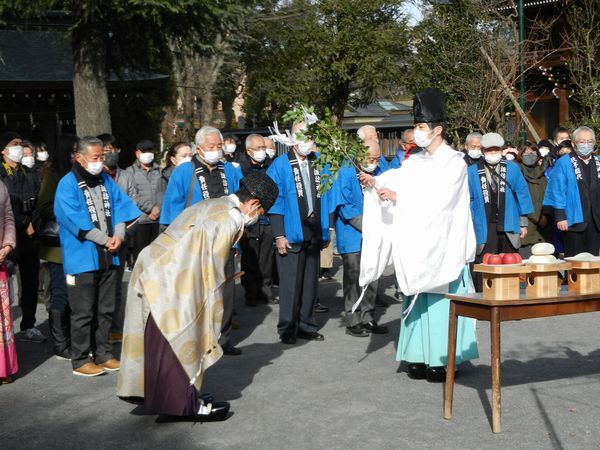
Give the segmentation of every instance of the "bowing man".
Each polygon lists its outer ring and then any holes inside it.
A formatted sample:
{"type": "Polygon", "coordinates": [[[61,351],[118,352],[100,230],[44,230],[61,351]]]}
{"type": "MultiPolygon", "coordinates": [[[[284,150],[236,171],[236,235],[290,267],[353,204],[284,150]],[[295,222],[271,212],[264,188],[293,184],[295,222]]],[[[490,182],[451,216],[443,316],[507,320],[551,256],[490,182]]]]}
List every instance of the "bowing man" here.
{"type": "MultiPolygon", "coordinates": [[[[357,131],[357,135],[360,140],[366,145],[366,141],[375,141],[378,145],[380,141],[378,133],[376,128],[372,125],[362,125],[357,131]]],[[[382,172],[388,169],[388,161],[382,153],[380,148],[380,154],[378,164],[378,166],[382,172]]]]}
{"type": "MultiPolygon", "coordinates": [[[[511,161],[502,158],[502,148],[505,140],[497,133],[487,133],[481,137],[481,146],[484,156],[468,167],[468,174],[470,197],[470,205],[475,231],[477,246],[477,256],[476,261],[480,262],[484,253],[512,253],[518,251],[521,240],[527,235],[528,215],[534,211],[527,183],[518,165],[511,161]]],[[[482,287],[482,280],[480,274],[476,278],[476,287],[479,292],[482,287]]]]}
{"type": "MultiPolygon", "coordinates": [[[[343,263],[343,287],[346,330],[346,334],[355,337],[366,337],[372,334],[384,334],[388,331],[386,327],[378,325],[375,321],[373,315],[377,293],[378,280],[369,284],[364,296],[356,311],[352,313],[352,308],[362,292],[359,283],[362,235],[363,191],[358,179],[360,172],[354,165],[347,163],[339,170],[331,192],[330,210],[334,215],[337,248],[342,257],[343,263]]],[[[362,172],[377,176],[385,171],[380,168],[379,161],[381,153],[379,145],[375,140],[366,140],[365,145],[369,148],[366,164],[361,164],[362,172]]]]}
{"type": "MultiPolygon", "coordinates": [[[[222,162],[223,154],[223,137],[218,129],[210,126],[204,126],[198,130],[195,137],[196,153],[191,162],[181,163],[173,172],[168,183],[161,212],[160,223],[164,225],[170,225],[181,212],[188,207],[204,200],[230,195],[238,190],[242,174],[240,169],[235,167],[229,162],[222,162]]],[[[235,292],[233,282],[228,282],[223,295],[224,301],[223,328],[220,343],[226,355],[239,355],[241,351],[229,344],[229,337],[235,292]]],[[[232,251],[226,265],[225,272],[228,279],[234,274],[234,251],[232,251]]]]}
{"type": "MultiPolygon", "coordinates": [[[[316,155],[313,151],[314,145],[313,141],[302,141],[284,154],[275,159],[266,172],[276,183],[280,193],[269,213],[277,251],[276,258],[280,283],[280,301],[278,331],[283,344],[296,344],[296,338],[321,341],[325,339],[318,331],[318,326],[315,319],[314,308],[317,295],[317,286],[320,262],[319,258],[321,249],[329,246],[329,217],[326,199],[320,193],[322,174],[315,165],[316,155]]],[[[300,132],[306,125],[301,121],[292,127],[292,133],[300,132]]]]}
{"type": "Polygon", "coordinates": [[[586,251],[597,256],[600,249],[600,162],[592,156],[596,142],[594,131],[590,128],[583,126],[576,129],[573,133],[574,153],[564,155],[557,160],[551,174],[543,202],[544,206],[551,206],[554,210],[554,215],[558,230],[565,231],[565,256],[573,256],[586,251]]]}

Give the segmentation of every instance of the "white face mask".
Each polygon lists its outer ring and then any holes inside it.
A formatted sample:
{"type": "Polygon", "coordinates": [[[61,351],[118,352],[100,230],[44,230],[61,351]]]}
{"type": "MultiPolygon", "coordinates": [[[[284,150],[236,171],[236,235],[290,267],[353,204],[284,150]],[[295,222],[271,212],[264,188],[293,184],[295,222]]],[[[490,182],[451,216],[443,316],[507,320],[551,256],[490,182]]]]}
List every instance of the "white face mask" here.
{"type": "Polygon", "coordinates": [[[274,157],[276,153],[275,149],[266,149],[266,154],[267,154],[269,158],[273,158],[274,157]]]}
{"type": "Polygon", "coordinates": [[[103,170],[103,166],[104,168],[103,162],[100,161],[96,162],[91,162],[86,160],[87,164],[87,167],[85,167],[85,170],[89,173],[94,176],[99,175],[103,170]]]}
{"type": "Polygon", "coordinates": [[[297,149],[297,153],[302,156],[308,156],[312,151],[314,144],[312,141],[303,141],[298,144],[297,149]]]}
{"type": "Polygon", "coordinates": [[[24,156],[21,160],[21,164],[28,168],[33,168],[35,164],[35,160],[33,156],[24,156]]]}
{"type": "Polygon", "coordinates": [[[421,130],[415,129],[414,132],[414,140],[416,145],[422,148],[426,148],[430,145],[431,145],[433,138],[429,138],[429,132],[421,130]]]}
{"type": "Polygon", "coordinates": [[[262,163],[266,158],[266,150],[254,150],[251,157],[252,157],[252,159],[259,163],[262,163]]]}
{"type": "Polygon", "coordinates": [[[176,164],[174,165],[178,166],[182,164],[187,162],[191,162],[192,158],[188,156],[189,157],[184,157],[180,159],[176,159],[176,164]]]}
{"type": "Polygon", "coordinates": [[[204,155],[203,158],[208,164],[212,165],[216,164],[221,160],[223,156],[223,152],[220,150],[215,150],[213,151],[204,151],[204,155]]]}
{"type": "Polygon", "coordinates": [[[512,153],[507,153],[505,157],[507,161],[508,160],[511,161],[515,159],[515,155],[512,153]]]}
{"type": "Polygon", "coordinates": [[[43,152],[38,152],[36,156],[37,160],[44,162],[48,160],[49,156],[49,153],[46,151],[41,151],[43,152]]]}
{"type": "Polygon", "coordinates": [[[473,159],[479,159],[482,155],[481,150],[468,150],[468,156],[473,159]]]}
{"type": "Polygon", "coordinates": [[[377,169],[378,165],[377,163],[372,163],[370,164],[366,165],[368,166],[361,165],[362,170],[367,173],[371,173],[375,171],[377,169]]]}
{"type": "Polygon", "coordinates": [[[19,163],[20,163],[23,157],[23,147],[19,145],[15,145],[17,146],[11,146],[7,148],[8,152],[7,157],[14,162],[19,163]]]}
{"type": "Polygon", "coordinates": [[[235,152],[236,148],[236,144],[225,144],[223,147],[223,152],[224,150],[225,154],[232,154],[235,152]]]}
{"type": "Polygon", "coordinates": [[[546,157],[549,153],[550,152],[549,148],[545,147],[540,147],[539,150],[540,154],[542,157],[546,157]]]}
{"type": "Polygon", "coordinates": [[[142,152],[144,153],[140,153],[138,160],[143,164],[149,164],[153,162],[154,158],[154,154],[150,152],[142,152]]]}
{"type": "Polygon", "coordinates": [[[593,153],[594,149],[594,144],[590,143],[588,144],[577,144],[575,145],[576,151],[580,156],[587,156],[593,153]]]}
{"type": "Polygon", "coordinates": [[[489,164],[494,165],[498,164],[501,160],[502,159],[502,155],[500,154],[496,154],[492,155],[490,154],[486,154],[484,155],[485,161],[489,164]]]}
{"type": "Polygon", "coordinates": [[[244,225],[247,227],[255,224],[258,222],[259,216],[257,215],[250,217],[250,214],[258,209],[258,206],[251,210],[247,213],[242,213],[242,217],[244,221],[244,225]]]}

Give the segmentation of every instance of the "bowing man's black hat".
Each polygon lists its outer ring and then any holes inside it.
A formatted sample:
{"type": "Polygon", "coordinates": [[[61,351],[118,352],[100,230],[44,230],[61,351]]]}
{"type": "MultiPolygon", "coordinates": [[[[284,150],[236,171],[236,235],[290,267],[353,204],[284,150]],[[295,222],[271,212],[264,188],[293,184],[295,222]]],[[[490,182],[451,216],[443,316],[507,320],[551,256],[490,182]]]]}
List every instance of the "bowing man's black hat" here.
{"type": "Polygon", "coordinates": [[[259,200],[266,213],[271,207],[272,207],[276,200],[278,195],[278,188],[274,181],[266,174],[255,171],[249,174],[240,181],[240,187],[246,189],[251,195],[253,197],[259,200]]]}
{"type": "Polygon", "coordinates": [[[413,101],[413,111],[414,123],[433,123],[444,122],[447,120],[445,94],[438,89],[428,88],[416,94],[413,101]]]}

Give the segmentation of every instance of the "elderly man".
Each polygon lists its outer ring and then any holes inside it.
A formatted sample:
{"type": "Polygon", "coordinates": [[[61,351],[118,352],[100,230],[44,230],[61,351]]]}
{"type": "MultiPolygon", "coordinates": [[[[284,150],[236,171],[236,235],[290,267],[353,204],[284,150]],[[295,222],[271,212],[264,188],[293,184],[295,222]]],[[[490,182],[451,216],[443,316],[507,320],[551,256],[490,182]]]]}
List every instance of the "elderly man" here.
{"type": "MultiPolygon", "coordinates": [[[[367,141],[374,141],[379,143],[379,138],[377,130],[374,126],[370,125],[365,125],[360,127],[357,131],[357,135],[362,142],[366,144],[367,141]]],[[[388,169],[388,163],[384,155],[381,153],[378,164],[381,170],[383,171],[388,169]]]]}
{"type": "MultiPolygon", "coordinates": [[[[182,163],[173,172],[168,183],[161,212],[160,223],[166,225],[171,224],[184,209],[201,201],[225,196],[237,191],[242,174],[240,169],[235,167],[229,162],[222,162],[223,154],[222,150],[223,140],[220,130],[209,126],[205,126],[197,131],[195,138],[196,153],[191,162],[182,163]]],[[[229,334],[235,293],[233,282],[228,282],[224,294],[224,300],[223,329],[221,335],[221,344],[226,355],[238,355],[242,352],[229,343],[229,334]]],[[[232,250],[225,269],[228,278],[234,274],[234,250],[232,250]]]]}
{"type": "Polygon", "coordinates": [[[277,150],[275,144],[273,140],[269,138],[264,138],[265,145],[266,151],[268,158],[272,159],[272,160],[276,158],[277,150]]]}
{"type": "Polygon", "coordinates": [[[104,154],[102,141],[94,137],[85,137],[79,141],[78,148],[71,172],[62,178],[57,187],[54,206],[56,219],[60,229],[60,240],[71,312],[71,355],[73,374],[90,377],[103,374],[107,371],[119,371],[119,361],[113,356],[108,337],[115,305],[116,285],[120,260],[118,254],[125,235],[126,224],[136,219],[141,214],[133,202],[103,170],[104,154]]]}
{"type": "Polygon", "coordinates": [[[4,162],[0,166],[0,180],[6,185],[10,198],[12,210],[15,221],[17,245],[8,258],[18,263],[21,280],[21,301],[22,317],[20,325],[21,332],[18,336],[19,340],[37,343],[42,343],[46,341],[45,337],[35,326],[38,295],[37,291],[39,270],[39,245],[34,233],[32,218],[39,186],[37,180],[37,175],[25,169],[21,164],[24,153],[21,136],[14,132],[5,132],[0,135],[0,148],[4,162]]]}
{"type": "Polygon", "coordinates": [[[140,254],[129,284],[122,367],[117,388],[117,395],[123,398],[143,397],[144,405],[149,412],[177,416],[191,416],[201,421],[226,420],[229,407],[227,402],[216,403],[207,395],[199,396],[205,371],[219,360],[223,353],[217,343],[224,309],[224,286],[231,281],[223,269],[231,248],[242,234],[244,227],[256,222],[259,216],[272,205],[277,196],[277,188],[271,179],[262,173],[254,172],[240,182],[240,189],[230,195],[197,203],[180,214],[161,236],[140,254]]]}
{"type": "MultiPolygon", "coordinates": [[[[270,222],[266,215],[261,215],[257,224],[245,228],[244,236],[240,242],[242,251],[241,260],[241,268],[244,273],[241,280],[243,286],[245,290],[245,303],[249,306],[255,306],[259,303],[278,303],[271,292],[273,261],[273,237],[270,222]]],[[[246,151],[238,159],[240,166],[245,177],[253,173],[265,173],[272,161],[266,154],[265,139],[257,134],[251,134],[246,138],[245,145],[246,151]]]]}
{"type": "MultiPolygon", "coordinates": [[[[280,283],[280,309],[278,331],[283,344],[295,344],[297,338],[320,341],[324,340],[323,335],[317,332],[318,328],[314,315],[319,267],[319,251],[329,244],[329,217],[327,203],[320,193],[322,173],[315,167],[314,141],[301,141],[286,154],[279,156],[270,166],[266,173],[277,183],[279,191],[277,200],[269,212],[277,251],[276,257],[280,283]]],[[[292,133],[297,133],[305,127],[305,123],[296,123],[292,128],[292,133]]]]}
{"type": "MultiPolygon", "coordinates": [[[[502,157],[502,148],[505,140],[497,133],[487,133],[480,138],[484,158],[468,168],[469,187],[471,200],[470,204],[477,244],[477,255],[476,262],[480,262],[484,253],[512,253],[518,251],[521,241],[527,235],[528,215],[533,212],[533,207],[528,186],[518,164],[507,160],[502,157]]],[[[479,292],[482,287],[482,280],[479,272],[476,277],[476,287],[479,292]]]]}
{"type": "Polygon", "coordinates": [[[377,334],[387,333],[387,328],[376,323],[373,314],[377,294],[378,280],[369,284],[362,301],[356,311],[352,312],[352,308],[359,297],[361,292],[359,281],[362,235],[363,191],[358,180],[358,176],[361,171],[377,176],[383,172],[379,167],[380,151],[379,144],[373,140],[369,140],[364,143],[369,149],[367,159],[360,165],[360,169],[348,162],[340,169],[331,191],[330,211],[335,217],[335,233],[338,252],[342,255],[343,265],[343,287],[346,328],[346,334],[355,337],[368,337],[370,333],[377,334]]]}
{"type": "Polygon", "coordinates": [[[475,163],[480,159],[482,155],[481,148],[481,142],[482,134],[475,132],[471,132],[473,133],[468,134],[465,140],[464,159],[468,167],[469,166],[475,163]]]}
{"type": "Polygon", "coordinates": [[[573,256],[583,252],[588,252],[598,256],[600,247],[600,162],[593,156],[596,140],[594,131],[590,127],[582,126],[573,131],[574,152],[560,157],[554,166],[543,201],[543,205],[552,206],[558,229],[565,232],[565,256],[573,256]]]}
{"type": "Polygon", "coordinates": [[[392,159],[389,164],[390,169],[394,168],[398,168],[402,165],[403,161],[407,159],[416,152],[420,151],[420,148],[416,146],[414,139],[414,129],[411,128],[406,130],[402,133],[401,140],[400,148],[397,150],[396,154],[392,159]]]}

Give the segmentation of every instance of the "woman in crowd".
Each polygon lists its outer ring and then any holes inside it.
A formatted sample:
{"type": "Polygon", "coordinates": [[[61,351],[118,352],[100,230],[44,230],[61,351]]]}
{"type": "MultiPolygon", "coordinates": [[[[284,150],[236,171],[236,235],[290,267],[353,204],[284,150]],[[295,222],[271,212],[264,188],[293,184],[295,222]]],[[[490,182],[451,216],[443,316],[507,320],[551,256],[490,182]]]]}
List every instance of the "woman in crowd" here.
{"type": "Polygon", "coordinates": [[[548,219],[542,210],[542,203],[547,184],[546,178],[544,174],[544,166],[542,163],[542,157],[536,144],[529,142],[525,142],[519,150],[519,157],[522,172],[528,185],[534,211],[528,217],[528,233],[521,243],[519,252],[523,258],[529,258],[531,255],[531,248],[535,243],[550,241],[548,219]]]}
{"type": "Polygon", "coordinates": [[[183,143],[177,143],[166,151],[163,157],[162,164],[163,168],[162,174],[167,184],[172,173],[176,167],[185,162],[191,161],[192,157],[192,150],[189,144],[183,143]]]}
{"type": "Polygon", "coordinates": [[[60,136],[55,151],[44,168],[38,198],[38,211],[40,218],[40,226],[38,232],[40,243],[40,258],[47,261],[50,274],[50,286],[49,321],[54,353],[58,359],[70,360],[70,313],[65,275],[63,269],[61,251],[57,225],[53,207],[56,190],[60,179],[70,171],[78,139],[75,135],[64,134],[60,136]]]}
{"type": "Polygon", "coordinates": [[[11,299],[9,287],[9,278],[6,263],[6,257],[16,245],[16,232],[9,194],[5,185],[0,181],[0,299],[0,384],[6,384],[12,382],[12,377],[18,370],[18,365],[11,309],[11,299]]]}

